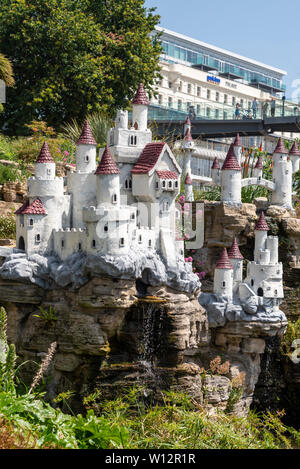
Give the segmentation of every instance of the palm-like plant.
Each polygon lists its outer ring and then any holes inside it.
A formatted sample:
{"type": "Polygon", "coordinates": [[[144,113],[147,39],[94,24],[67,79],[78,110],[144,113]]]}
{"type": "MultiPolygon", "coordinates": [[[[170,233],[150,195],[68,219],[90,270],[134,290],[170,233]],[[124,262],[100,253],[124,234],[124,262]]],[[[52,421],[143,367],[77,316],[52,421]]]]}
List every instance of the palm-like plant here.
{"type": "MultiPolygon", "coordinates": [[[[105,146],[107,143],[107,135],[110,128],[112,124],[110,120],[98,113],[92,113],[87,116],[87,119],[90,125],[95,139],[98,145],[101,147],[105,146]]],[[[66,138],[74,143],[79,139],[82,129],[82,124],[77,121],[73,119],[70,123],[65,124],[62,128],[62,135],[66,138]]]]}
{"type": "Polygon", "coordinates": [[[13,75],[13,71],[12,66],[8,58],[7,58],[2,54],[0,52],[0,80],[3,80],[7,87],[8,86],[13,86],[15,82],[13,75]]]}

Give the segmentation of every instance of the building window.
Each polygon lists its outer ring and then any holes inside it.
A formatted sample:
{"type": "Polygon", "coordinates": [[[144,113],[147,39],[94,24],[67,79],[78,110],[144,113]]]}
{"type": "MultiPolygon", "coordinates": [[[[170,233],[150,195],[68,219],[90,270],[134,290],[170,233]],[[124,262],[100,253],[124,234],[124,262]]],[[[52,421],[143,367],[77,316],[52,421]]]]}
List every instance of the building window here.
{"type": "Polygon", "coordinates": [[[197,86],[197,97],[201,97],[201,87],[199,86],[197,86]]]}
{"type": "Polygon", "coordinates": [[[173,103],[172,97],[168,97],[168,107],[172,107],[173,103]]]}
{"type": "Polygon", "coordinates": [[[169,185],[168,183],[170,189],[171,187],[172,189],[172,181],[169,181],[169,185]]]}
{"type": "Polygon", "coordinates": [[[91,248],[92,246],[92,248],[96,248],[96,241],[94,240],[92,240],[91,248]]]}
{"type": "Polygon", "coordinates": [[[128,189],[128,181],[126,178],[125,183],[125,189],[128,189]]]}
{"type": "Polygon", "coordinates": [[[226,283],[227,282],[223,281],[223,287],[226,287],[226,283]]]}
{"type": "Polygon", "coordinates": [[[108,225],[105,225],[104,228],[104,232],[108,232],[108,225]]]}
{"type": "Polygon", "coordinates": [[[187,102],[186,105],[187,110],[189,113],[190,109],[190,108],[192,104],[191,102],[187,102]]]}
{"type": "Polygon", "coordinates": [[[161,105],[162,105],[163,99],[163,97],[160,93],[158,96],[158,104],[161,105]]]}
{"type": "Polygon", "coordinates": [[[129,183],[129,188],[131,191],[132,187],[132,181],[130,178],[129,183]]]}
{"type": "Polygon", "coordinates": [[[156,182],[156,189],[159,189],[159,182],[156,182]]]}
{"type": "Polygon", "coordinates": [[[275,289],[274,294],[277,295],[278,293],[277,289],[276,291],[275,289]]]}
{"type": "Polygon", "coordinates": [[[80,242],[78,245],[78,250],[81,251],[82,249],[82,245],[80,242]]]}
{"type": "Polygon", "coordinates": [[[179,99],[178,102],[178,110],[182,110],[182,100],[179,99]]]}
{"type": "Polygon", "coordinates": [[[217,93],[216,91],[216,102],[219,102],[219,96],[220,96],[218,91],[217,93]]]}
{"type": "Polygon", "coordinates": [[[200,115],[201,111],[201,107],[199,103],[196,107],[196,111],[197,115],[200,115]]]}
{"type": "Polygon", "coordinates": [[[207,106],[206,113],[206,117],[209,118],[210,118],[211,113],[211,109],[208,107],[207,106]]]}
{"type": "Polygon", "coordinates": [[[164,189],[166,185],[166,181],[164,179],[162,182],[162,186],[164,189]]]}
{"type": "Polygon", "coordinates": [[[168,83],[168,86],[171,90],[172,88],[172,83],[170,80],[168,83]]]}
{"type": "Polygon", "coordinates": [[[61,248],[64,249],[65,245],[65,244],[64,240],[61,240],[61,248]]]}
{"type": "Polygon", "coordinates": [[[114,194],[112,198],[112,203],[115,203],[113,204],[117,203],[117,194],[114,194]]]}
{"type": "Polygon", "coordinates": [[[36,243],[40,243],[40,234],[37,234],[35,237],[35,239],[36,243]]]}
{"type": "Polygon", "coordinates": [[[88,163],[89,161],[89,157],[87,154],[85,157],[85,162],[88,163]]]}
{"type": "Polygon", "coordinates": [[[175,181],[175,188],[178,188],[178,181],[175,181]]]}
{"type": "Polygon", "coordinates": [[[215,118],[218,119],[219,117],[219,109],[215,109],[215,118]]]}
{"type": "Polygon", "coordinates": [[[47,170],[47,175],[51,175],[51,170],[49,167],[47,170]]]}
{"type": "Polygon", "coordinates": [[[228,102],[228,95],[226,94],[224,94],[224,104],[227,104],[228,102]]]}
{"type": "Polygon", "coordinates": [[[135,220],[135,215],[133,212],[131,215],[131,219],[134,220],[135,220]]]}
{"type": "Polygon", "coordinates": [[[142,242],[142,237],[143,236],[139,235],[138,240],[139,244],[143,243],[142,242]]]}
{"type": "Polygon", "coordinates": [[[251,286],[254,286],[254,281],[255,280],[251,279],[251,286]]]}
{"type": "Polygon", "coordinates": [[[24,215],[20,215],[20,216],[19,220],[20,226],[24,226],[24,215]]]}
{"type": "Polygon", "coordinates": [[[190,94],[191,94],[192,90],[192,88],[191,84],[188,84],[187,87],[187,93],[190,94]]]}
{"type": "Polygon", "coordinates": [[[207,91],[207,99],[211,99],[211,92],[208,88],[207,91]]]}
{"type": "Polygon", "coordinates": [[[32,226],[33,226],[33,219],[30,219],[29,221],[29,225],[32,226]]]}
{"type": "Polygon", "coordinates": [[[151,247],[152,245],[152,240],[150,239],[148,243],[148,246],[151,247]]]}
{"type": "Polygon", "coordinates": [[[244,99],[241,99],[240,102],[241,107],[243,108],[244,104],[244,99]]]}
{"type": "Polygon", "coordinates": [[[232,100],[232,105],[235,105],[236,103],[236,99],[233,95],[232,100]]]}
{"type": "Polygon", "coordinates": [[[181,80],[179,83],[179,91],[182,91],[182,86],[183,84],[181,80]]]}
{"type": "Polygon", "coordinates": [[[124,238],[120,238],[120,247],[124,247],[125,245],[125,239],[124,238]]]}
{"type": "Polygon", "coordinates": [[[137,144],[137,136],[131,135],[129,139],[129,145],[132,146],[136,146],[137,144]]]}

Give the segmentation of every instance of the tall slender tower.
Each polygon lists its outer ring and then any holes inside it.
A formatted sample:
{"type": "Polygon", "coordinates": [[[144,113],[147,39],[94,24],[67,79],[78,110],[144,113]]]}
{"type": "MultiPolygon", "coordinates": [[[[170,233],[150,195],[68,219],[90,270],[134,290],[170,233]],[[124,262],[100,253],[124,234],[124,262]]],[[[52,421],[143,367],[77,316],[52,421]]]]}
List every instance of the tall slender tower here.
{"type": "Polygon", "coordinates": [[[238,162],[234,152],[234,146],[235,145],[231,144],[222,168],[221,177],[221,201],[226,202],[241,203],[241,168],[238,162]]]}
{"type": "Polygon", "coordinates": [[[289,153],[290,160],[292,161],[293,173],[293,174],[299,170],[300,152],[296,141],[295,141],[289,153]]]}
{"type": "Polygon", "coordinates": [[[267,238],[268,238],[267,234],[269,230],[265,217],[264,212],[261,212],[260,216],[255,228],[255,243],[254,260],[256,263],[260,263],[262,259],[262,255],[265,253],[267,245],[267,238]]]}
{"type": "Polygon", "coordinates": [[[148,116],[149,99],[145,91],[142,83],[140,83],[138,90],[132,102],[132,124],[135,130],[145,131],[147,130],[148,116]]]}
{"type": "Polygon", "coordinates": [[[189,173],[186,174],[185,183],[185,201],[188,202],[192,202],[194,201],[193,188],[192,181],[191,177],[189,173]]]}
{"type": "Polygon", "coordinates": [[[238,133],[233,144],[234,146],[234,153],[238,162],[239,165],[241,165],[242,146],[242,143],[240,138],[239,133],[238,133]]]}
{"type": "Polygon", "coordinates": [[[238,290],[239,286],[239,285],[243,280],[243,257],[239,249],[239,247],[236,238],[234,238],[234,240],[228,252],[228,256],[233,267],[233,288],[234,292],[238,290]]]}
{"type": "Polygon", "coordinates": [[[263,169],[262,158],[259,156],[257,160],[256,164],[254,168],[254,177],[261,178],[262,178],[263,173],[263,169]]]}
{"type": "Polygon", "coordinates": [[[119,208],[120,204],[120,172],[115,163],[108,146],[106,146],[100,162],[96,171],[95,174],[97,177],[96,187],[97,195],[97,206],[108,205],[114,205],[119,208]]]}
{"type": "Polygon", "coordinates": [[[215,156],[211,170],[212,180],[214,184],[219,186],[221,183],[221,170],[218,158],[216,157],[215,156]]]}
{"type": "Polygon", "coordinates": [[[283,142],[281,136],[278,141],[277,145],[273,154],[273,181],[275,185],[275,189],[272,194],[272,204],[282,206],[289,209],[292,209],[292,163],[290,159],[288,159],[288,152],[283,142]]]}
{"type": "Polygon", "coordinates": [[[233,295],[233,268],[228,255],[226,248],[224,248],[221,256],[216,266],[214,274],[214,293],[215,293],[223,297],[226,297],[231,300],[233,295]]]}

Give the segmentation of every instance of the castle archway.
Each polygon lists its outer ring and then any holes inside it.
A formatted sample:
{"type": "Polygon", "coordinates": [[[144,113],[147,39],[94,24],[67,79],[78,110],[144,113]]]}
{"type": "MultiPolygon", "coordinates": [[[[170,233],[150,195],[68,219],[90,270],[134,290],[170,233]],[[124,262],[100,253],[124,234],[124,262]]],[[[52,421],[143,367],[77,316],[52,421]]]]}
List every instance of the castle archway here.
{"type": "Polygon", "coordinates": [[[264,293],[262,288],[260,286],[257,291],[257,295],[261,297],[263,297],[264,293]]]}
{"type": "Polygon", "coordinates": [[[18,243],[18,249],[25,251],[25,242],[23,236],[20,236],[18,243]]]}

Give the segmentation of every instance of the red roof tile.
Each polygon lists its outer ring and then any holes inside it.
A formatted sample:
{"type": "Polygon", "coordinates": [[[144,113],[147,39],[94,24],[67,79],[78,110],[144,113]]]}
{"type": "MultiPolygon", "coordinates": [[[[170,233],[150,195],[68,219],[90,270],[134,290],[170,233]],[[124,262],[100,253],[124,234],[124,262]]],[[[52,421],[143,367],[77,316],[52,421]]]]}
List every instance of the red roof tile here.
{"type": "Polygon", "coordinates": [[[54,161],[50,152],[49,147],[47,142],[44,142],[43,146],[42,147],[37,160],[36,163],[54,163],[54,161]]]}
{"type": "Polygon", "coordinates": [[[283,142],[281,137],[280,137],[277,143],[277,145],[273,153],[274,154],[278,154],[276,153],[283,154],[287,154],[288,152],[288,151],[285,146],[283,142]]]}
{"type": "Polygon", "coordinates": [[[164,170],[162,171],[156,171],[157,175],[159,178],[160,179],[178,179],[178,175],[174,172],[172,171],[164,170]]]}
{"type": "Polygon", "coordinates": [[[297,142],[295,141],[293,144],[293,145],[289,153],[289,155],[300,156],[300,153],[297,142]]]}
{"type": "Polygon", "coordinates": [[[20,207],[13,213],[17,214],[15,215],[22,214],[23,210],[27,207],[28,207],[29,204],[29,200],[28,200],[20,207]]]}
{"type": "Polygon", "coordinates": [[[220,166],[219,161],[217,157],[216,156],[213,162],[213,164],[211,168],[212,169],[220,169],[220,166]]]}
{"type": "Polygon", "coordinates": [[[97,143],[94,137],[89,123],[87,119],[84,123],[81,135],[79,139],[76,144],[78,145],[82,144],[93,145],[97,145],[97,143]]]}
{"type": "Polygon", "coordinates": [[[150,104],[149,101],[148,97],[145,91],[142,83],[140,83],[138,90],[132,102],[132,104],[146,105],[147,106],[150,104]]]}
{"type": "Polygon", "coordinates": [[[221,256],[216,266],[216,269],[233,269],[232,265],[228,256],[228,254],[226,248],[224,248],[221,256]]]}
{"type": "Polygon", "coordinates": [[[192,137],[190,128],[187,128],[184,139],[184,141],[189,141],[187,142],[193,141],[193,138],[192,137]]]}
{"type": "Polygon", "coordinates": [[[242,146],[242,144],[239,133],[238,133],[236,137],[234,142],[234,146],[242,146]]]}
{"type": "Polygon", "coordinates": [[[16,213],[19,214],[41,215],[46,215],[47,213],[43,205],[43,204],[39,198],[36,198],[30,205],[28,201],[27,204],[27,205],[20,208],[16,213]]]}
{"type": "Polygon", "coordinates": [[[160,155],[165,145],[165,142],[154,142],[146,145],[143,150],[137,162],[131,171],[132,174],[146,174],[154,167],[157,162],[160,155]]]}
{"type": "Polygon", "coordinates": [[[265,217],[264,212],[261,212],[260,217],[256,225],[255,230],[258,231],[269,231],[269,228],[266,221],[265,217]]]}
{"type": "Polygon", "coordinates": [[[258,157],[255,167],[255,169],[263,169],[262,160],[262,158],[260,157],[258,157]]]}
{"type": "Polygon", "coordinates": [[[185,181],[185,185],[192,185],[192,181],[191,177],[189,173],[187,173],[186,176],[185,181]]]}
{"type": "Polygon", "coordinates": [[[232,170],[241,171],[241,168],[235,156],[234,151],[234,146],[235,145],[231,144],[225,160],[222,167],[222,170],[232,170]]]}
{"type": "Polygon", "coordinates": [[[116,165],[116,164],[112,156],[108,146],[106,146],[100,162],[96,170],[95,174],[97,175],[120,174],[120,172],[116,165]]]}
{"type": "Polygon", "coordinates": [[[228,252],[228,257],[231,259],[243,259],[243,257],[239,249],[239,247],[236,239],[235,237],[231,247],[230,248],[228,252]]]}

